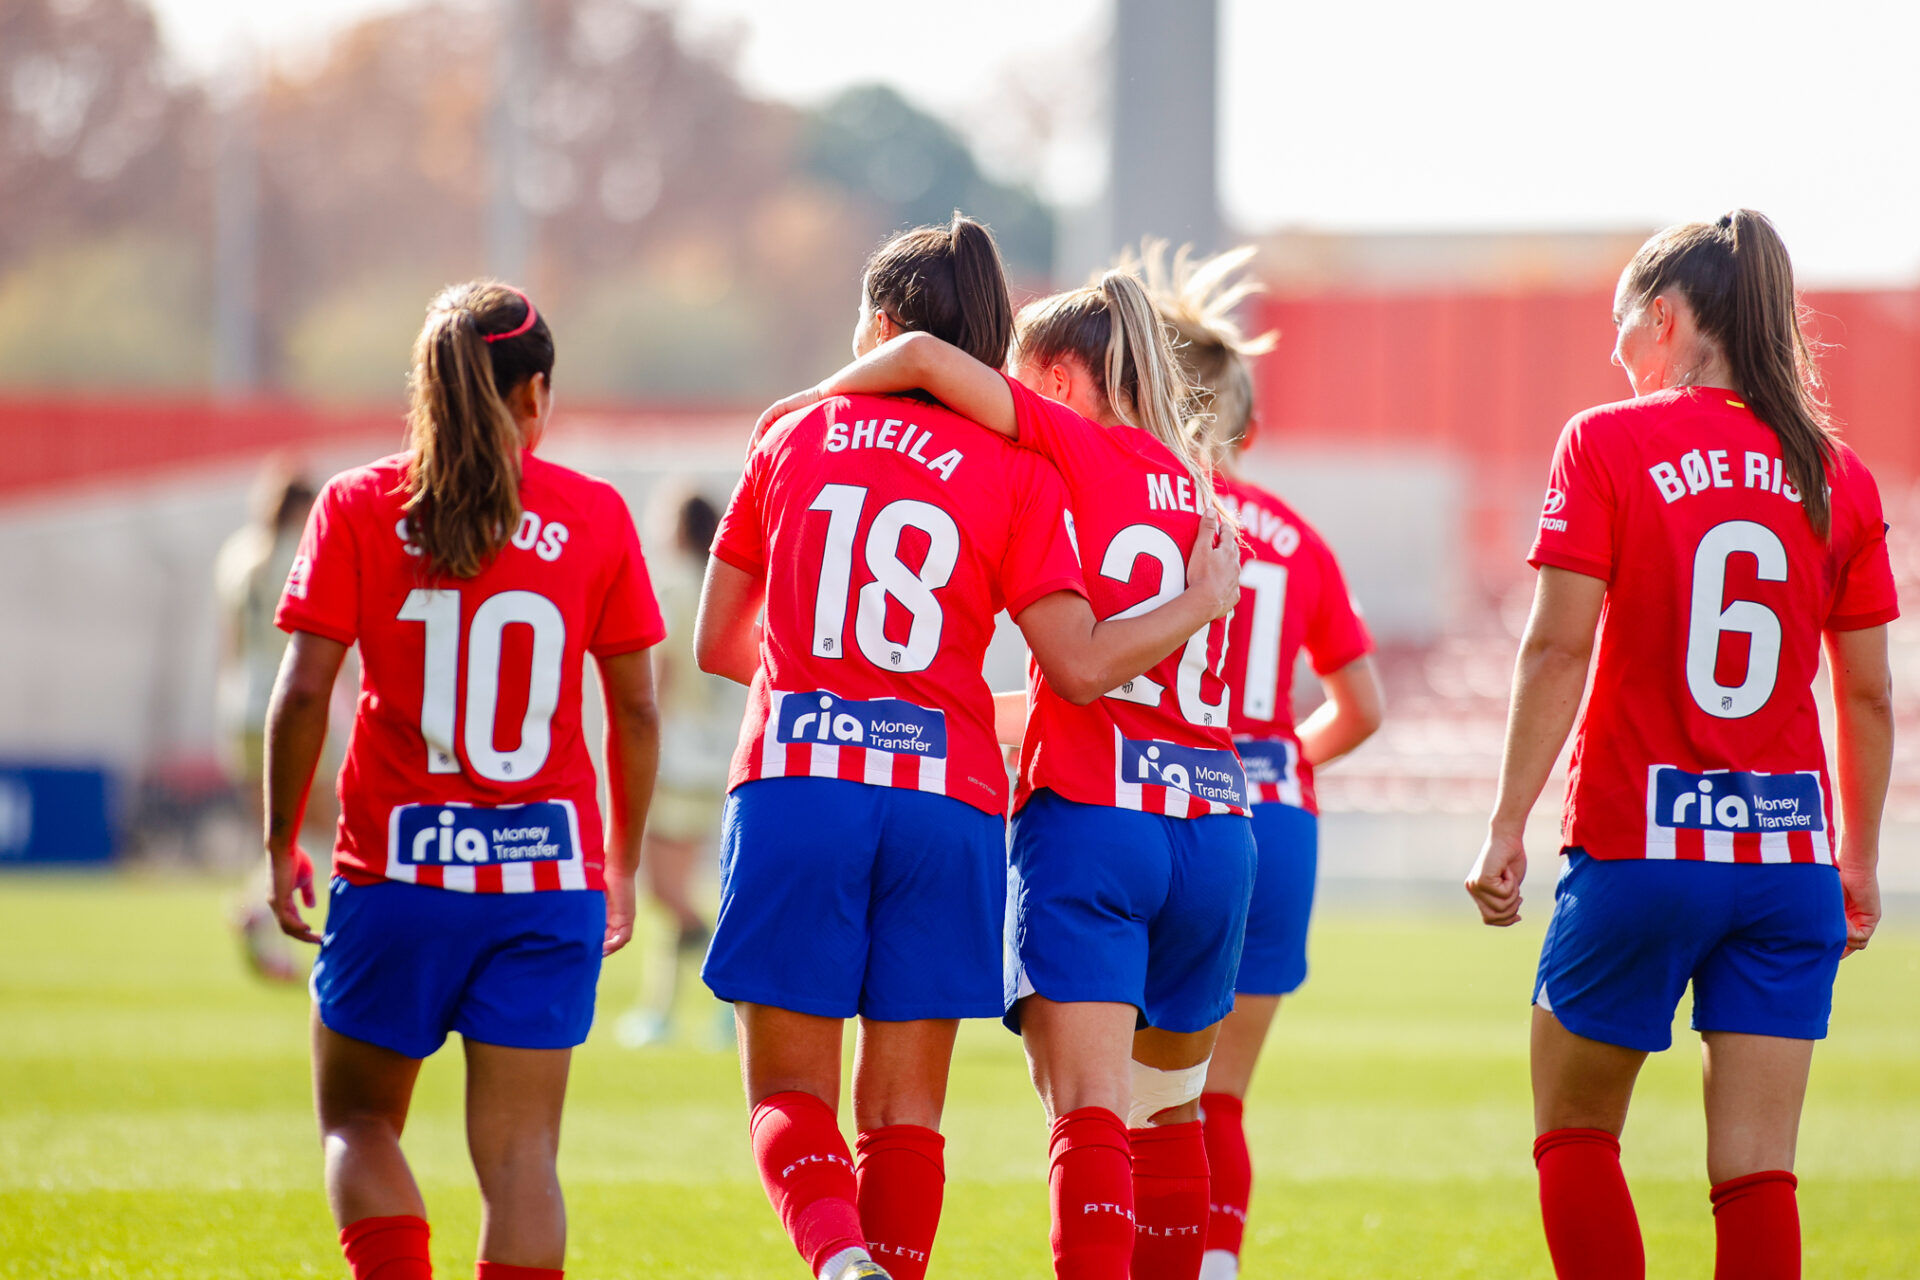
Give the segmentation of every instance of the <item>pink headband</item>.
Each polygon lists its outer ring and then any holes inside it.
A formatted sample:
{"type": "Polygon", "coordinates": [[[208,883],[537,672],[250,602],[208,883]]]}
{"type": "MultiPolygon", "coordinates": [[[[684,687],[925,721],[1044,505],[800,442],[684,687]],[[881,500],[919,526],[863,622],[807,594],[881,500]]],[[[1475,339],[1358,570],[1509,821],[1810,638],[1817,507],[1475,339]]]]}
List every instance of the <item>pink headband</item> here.
{"type": "Polygon", "coordinates": [[[525,319],[518,327],[502,333],[481,335],[484,341],[490,344],[497,341],[519,337],[530,331],[537,319],[537,313],[529,297],[521,290],[507,286],[509,291],[519,296],[526,305],[527,313],[525,319]]]}

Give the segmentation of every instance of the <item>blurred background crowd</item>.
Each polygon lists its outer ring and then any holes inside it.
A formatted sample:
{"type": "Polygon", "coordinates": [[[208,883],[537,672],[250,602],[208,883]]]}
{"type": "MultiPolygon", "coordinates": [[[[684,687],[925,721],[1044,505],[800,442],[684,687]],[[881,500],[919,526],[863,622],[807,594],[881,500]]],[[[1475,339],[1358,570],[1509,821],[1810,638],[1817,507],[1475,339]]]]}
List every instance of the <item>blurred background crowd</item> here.
{"type": "MultiPolygon", "coordinates": [[[[558,458],[613,479],[641,515],[643,529],[670,530],[689,496],[723,504],[760,405],[845,358],[862,259],[889,232],[957,209],[992,226],[1025,294],[1073,282],[1145,234],[1206,249],[1250,241],[1267,291],[1249,304],[1248,326],[1280,341],[1261,359],[1253,471],[1315,520],[1345,562],[1383,650],[1388,726],[1324,780],[1329,878],[1457,880],[1488,804],[1514,643],[1532,575],[1524,565],[1553,439],[1571,412],[1628,394],[1608,359],[1613,280],[1658,222],[1723,209],[1595,200],[1586,221],[1429,215],[1411,178],[1391,210],[1371,220],[1265,215],[1218,192],[1270,179],[1248,134],[1310,135],[1366,110],[1365,93],[1307,101],[1248,82],[1229,55],[1278,5],[1072,0],[1042,17],[998,0],[974,13],[685,0],[358,0],[254,7],[255,26],[195,0],[0,0],[0,860],[140,858],[156,863],[237,861],[251,854],[234,727],[257,714],[243,669],[244,632],[282,555],[274,529],[298,485],[398,447],[408,349],[427,299],[440,285],[486,272],[523,283],[557,337],[558,458]],[[869,36],[894,57],[886,75],[851,55],[869,36]],[[307,14],[304,25],[260,35],[267,10],[307,14]]],[[[1909,261],[1801,260],[1831,399],[1846,434],[1882,480],[1902,587],[1920,587],[1920,244],[1909,261]]],[[[1920,890],[1920,775],[1901,748],[1886,881],[1920,890]]],[[[1894,629],[1900,713],[1910,742],[1920,719],[1920,629],[1894,629]]],[[[1658,181],[1602,154],[1574,160],[1596,186],[1658,181]]],[[[1346,156],[1356,186],[1375,192],[1392,157],[1346,156]]],[[[1509,153],[1508,169],[1559,173],[1552,147],[1509,153]]],[[[996,683],[1018,679],[1012,641],[994,657],[996,683]]],[[[1399,122],[1417,146],[1442,145],[1418,120],[1399,122]]]]}

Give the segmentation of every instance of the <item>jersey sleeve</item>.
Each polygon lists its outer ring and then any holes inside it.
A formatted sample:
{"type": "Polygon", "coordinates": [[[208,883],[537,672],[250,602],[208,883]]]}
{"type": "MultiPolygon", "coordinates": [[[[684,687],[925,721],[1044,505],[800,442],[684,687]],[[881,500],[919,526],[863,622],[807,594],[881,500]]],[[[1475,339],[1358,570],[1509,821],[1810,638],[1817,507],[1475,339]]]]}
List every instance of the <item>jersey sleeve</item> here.
{"type": "Polygon", "coordinates": [[[1034,392],[1009,375],[1003,374],[1012,395],[1018,434],[1016,444],[1034,451],[1053,462],[1063,472],[1069,472],[1083,456],[1101,429],[1065,405],[1034,392]]]}
{"type": "Polygon", "coordinates": [[[1320,544],[1318,549],[1321,566],[1321,595],[1308,622],[1304,643],[1316,674],[1322,676],[1335,672],[1373,651],[1375,643],[1352,599],[1342,571],[1330,548],[1320,544]]]}
{"type": "Polygon", "coordinates": [[[1617,511],[1615,489],[1602,458],[1597,457],[1582,418],[1576,418],[1562,431],[1555,453],[1535,540],[1527,561],[1536,568],[1551,566],[1610,581],[1613,570],[1614,525],[1617,511]]]}
{"type": "Polygon", "coordinates": [[[767,546],[762,504],[764,486],[770,466],[771,446],[764,440],[751,456],[721,520],[711,547],[711,554],[725,563],[753,577],[765,577],[767,546]]]}
{"type": "Polygon", "coordinates": [[[1877,487],[1869,474],[1856,458],[1850,457],[1846,487],[1850,491],[1860,525],[1851,553],[1839,568],[1832,606],[1824,627],[1833,631],[1859,630],[1885,624],[1899,616],[1896,590],[1885,536],[1887,528],[1877,487]]]}
{"type": "Polygon", "coordinates": [[[590,653],[601,659],[652,647],[666,638],[666,631],[630,511],[619,495],[610,489],[606,492],[606,526],[617,529],[618,551],[598,620],[587,647],[590,653]]]}
{"type": "Polygon", "coordinates": [[[1065,486],[1053,466],[1034,458],[1015,500],[1005,554],[1002,561],[1000,586],[1008,614],[1014,617],[1042,597],[1063,590],[1086,596],[1083,574],[1071,527],[1065,486]]]}
{"type": "Polygon", "coordinates": [[[275,625],[287,632],[306,631],[350,646],[357,641],[360,570],[358,541],[352,522],[351,488],[338,478],[326,485],[312,507],[275,614],[275,625]]]}

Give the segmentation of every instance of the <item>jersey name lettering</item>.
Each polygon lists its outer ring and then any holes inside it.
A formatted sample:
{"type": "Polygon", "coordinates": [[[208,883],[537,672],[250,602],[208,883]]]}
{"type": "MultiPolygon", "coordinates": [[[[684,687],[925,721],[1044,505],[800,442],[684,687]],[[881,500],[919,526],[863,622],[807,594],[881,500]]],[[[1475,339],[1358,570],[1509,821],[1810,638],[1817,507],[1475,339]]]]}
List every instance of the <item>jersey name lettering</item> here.
{"type": "MultiPolygon", "coordinates": [[[[1726,489],[1736,487],[1732,461],[1733,451],[1721,449],[1703,450],[1696,448],[1681,456],[1676,462],[1660,461],[1647,470],[1667,504],[1712,488],[1726,489]]],[[[1801,494],[1785,476],[1782,460],[1761,451],[1745,451],[1739,487],[1777,494],[1792,502],[1800,502],[1801,494]]]]}
{"type": "Polygon", "coordinates": [[[1147,487],[1149,508],[1153,510],[1177,510],[1198,514],[1200,510],[1195,506],[1192,479],[1185,475],[1173,476],[1163,474],[1148,474],[1145,478],[1147,487]]]}
{"type": "Polygon", "coordinates": [[[900,419],[875,419],[855,420],[850,429],[847,423],[835,421],[828,424],[823,448],[830,452],[870,448],[890,449],[912,458],[940,476],[943,481],[949,480],[964,458],[958,449],[949,449],[929,460],[922,451],[932,435],[931,431],[900,419]]]}

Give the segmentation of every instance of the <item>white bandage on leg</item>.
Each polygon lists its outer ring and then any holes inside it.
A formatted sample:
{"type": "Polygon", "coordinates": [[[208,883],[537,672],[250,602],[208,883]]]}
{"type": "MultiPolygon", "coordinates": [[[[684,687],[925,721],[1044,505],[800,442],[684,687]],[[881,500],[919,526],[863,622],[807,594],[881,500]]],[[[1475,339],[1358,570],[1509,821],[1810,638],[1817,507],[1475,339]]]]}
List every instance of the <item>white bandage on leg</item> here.
{"type": "Polygon", "coordinates": [[[1132,1094],[1128,1116],[1128,1126],[1133,1129],[1145,1127],[1153,1115],[1170,1108],[1182,1106],[1199,1098],[1203,1092],[1210,1058],[1195,1066],[1185,1069],[1163,1070],[1132,1062],[1132,1094]]]}

